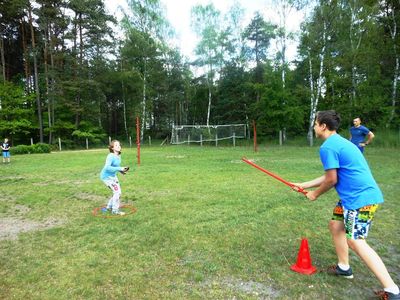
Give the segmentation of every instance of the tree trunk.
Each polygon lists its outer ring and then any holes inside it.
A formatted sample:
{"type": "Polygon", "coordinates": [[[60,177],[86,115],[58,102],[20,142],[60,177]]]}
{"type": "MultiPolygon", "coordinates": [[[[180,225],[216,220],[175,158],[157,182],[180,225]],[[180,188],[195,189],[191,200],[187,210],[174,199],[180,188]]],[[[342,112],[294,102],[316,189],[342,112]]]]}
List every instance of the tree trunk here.
{"type": "MultiPolygon", "coordinates": [[[[126,105],[125,92],[125,90],[124,81],[122,78],[121,82],[122,92],[123,110],[124,127],[127,140],[128,142],[129,140],[129,135],[127,125],[126,105]]],[[[123,73],[123,69],[122,58],[121,59],[121,74],[123,73]]]]}
{"type": "Polygon", "coordinates": [[[206,125],[209,126],[210,116],[211,111],[212,95],[212,89],[213,79],[209,77],[212,77],[212,65],[209,65],[209,68],[210,70],[207,75],[208,91],[208,103],[207,116],[206,125]]]}
{"type": "Polygon", "coordinates": [[[211,105],[212,101],[212,97],[211,86],[209,82],[208,87],[208,103],[207,116],[206,125],[209,126],[210,121],[211,105]]]}
{"type": "Polygon", "coordinates": [[[352,89],[350,105],[355,106],[356,97],[357,93],[357,68],[355,64],[355,60],[357,55],[357,52],[360,46],[362,38],[362,33],[361,26],[362,22],[358,19],[355,10],[355,7],[351,6],[354,5],[354,1],[350,1],[349,5],[351,13],[351,18],[349,32],[349,36],[351,48],[352,60],[351,72],[352,80],[352,86],[351,91],[352,89]]]}
{"type": "Polygon", "coordinates": [[[399,74],[399,58],[396,53],[396,59],[393,82],[392,87],[392,105],[390,114],[389,119],[386,125],[387,129],[389,127],[394,117],[396,108],[397,100],[397,86],[399,74]]]}
{"type": "Polygon", "coordinates": [[[82,23],[82,15],[80,12],[79,17],[79,21],[80,19],[79,26],[79,37],[80,41],[79,48],[79,64],[77,67],[77,71],[78,89],[77,94],[75,98],[76,102],[76,110],[75,123],[75,127],[78,128],[80,124],[81,118],[80,106],[81,104],[81,75],[82,77],[81,71],[83,68],[83,46],[84,48],[83,41],[83,35],[81,21],[82,23]]]}
{"type": "Polygon", "coordinates": [[[309,127],[307,136],[309,141],[309,145],[313,147],[313,135],[314,137],[313,131],[314,123],[316,115],[319,99],[322,93],[322,87],[324,83],[323,77],[324,63],[326,47],[326,34],[327,28],[325,20],[323,26],[323,38],[322,36],[323,44],[319,55],[320,61],[320,65],[319,72],[317,80],[317,90],[315,94],[314,82],[313,84],[311,53],[308,51],[309,57],[309,61],[310,83],[310,88],[311,92],[310,103],[309,127]]]}
{"type": "Polygon", "coordinates": [[[52,128],[51,115],[50,94],[50,84],[49,80],[48,63],[48,52],[49,52],[48,48],[49,32],[48,28],[48,24],[46,24],[44,40],[44,70],[46,89],[46,93],[48,114],[48,118],[49,138],[48,143],[51,144],[52,142],[52,128]]]}
{"type": "Polygon", "coordinates": [[[314,87],[313,71],[312,64],[312,60],[310,51],[308,49],[309,63],[309,72],[310,92],[310,109],[309,122],[309,126],[307,136],[307,138],[309,142],[310,147],[313,146],[313,135],[314,137],[313,131],[313,127],[315,118],[316,108],[315,94],[314,87]]]}
{"type": "Polygon", "coordinates": [[[393,49],[395,60],[395,64],[393,77],[392,90],[392,104],[388,122],[387,121],[386,127],[388,128],[389,127],[391,122],[393,121],[396,109],[397,99],[397,86],[399,75],[399,56],[397,52],[396,38],[397,34],[397,24],[394,12],[394,7],[391,11],[391,15],[390,17],[393,24],[393,26],[389,26],[390,30],[391,37],[393,44],[393,49]]]}
{"type": "MultiPolygon", "coordinates": [[[[282,54],[281,52],[282,59],[281,57],[282,67],[281,74],[282,86],[283,90],[285,90],[286,84],[285,82],[286,78],[285,66],[286,64],[286,37],[284,37],[282,43],[282,54]]],[[[285,100],[283,100],[283,104],[285,104],[285,100]]]]}
{"type": "MultiPolygon", "coordinates": [[[[49,102],[51,119],[50,119],[52,126],[55,124],[55,104],[54,97],[55,83],[54,72],[55,68],[54,53],[56,49],[54,42],[57,38],[53,37],[52,31],[50,26],[49,34],[50,32],[50,52],[49,50],[50,58],[50,62],[51,72],[49,77],[50,79],[50,95],[49,102]]],[[[53,141],[53,133],[51,129],[50,132],[51,138],[49,138],[49,140],[53,141]]]]}
{"type": "MultiPolygon", "coordinates": [[[[1,70],[4,84],[6,81],[5,63],[4,48],[4,40],[2,36],[0,39],[0,55],[1,59],[2,71],[1,70]]],[[[0,106],[1,108],[1,104],[0,102],[0,106]]]]}
{"type": "Polygon", "coordinates": [[[31,8],[30,3],[28,7],[29,23],[31,31],[33,59],[34,61],[34,76],[35,76],[34,80],[35,84],[36,100],[38,115],[39,130],[40,142],[43,143],[43,123],[42,119],[41,102],[40,98],[39,81],[38,75],[37,56],[37,51],[35,43],[35,39],[32,16],[31,8]]]}
{"type": "MultiPolygon", "coordinates": [[[[278,43],[280,47],[281,61],[281,72],[282,90],[285,91],[286,87],[286,56],[288,35],[287,32],[287,24],[288,16],[293,7],[294,7],[292,2],[287,0],[281,0],[274,3],[277,5],[277,12],[279,16],[279,23],[280,35],[279,33],[278,43]]],[[[286,128],[282,128],[283,136],[283,141],[286,141],[286,128]]],[[[282,106],[284,106],[288,103],[284,97],[282,100],[282,106]]]]}
{"type": "Polygon", "coordinates": [[[21,29],[22,45],[24,55],[24,63],[23,61],[24,66],[25,78],[26,82],[25,86],[25,90],[29,95],[31,92],[31,80],[30,75],[29,60],[29,56],[27,48],[26,35],[25,28],[24,24],[25,24],[23,19],[20,20],[21,25],[21,29]]]}
{"type": "Polygon", "coordinates": [[[142,102],[142,119],[141,126],[140,139],[141,143],[143,141],[145,124],[146,122],[146,100],[147,94],[146,96],[147,90],[146,92],[147,85],[146,87],[147,73],[147,60],[145,57],[144,63],[143,82],[142,102]]]}

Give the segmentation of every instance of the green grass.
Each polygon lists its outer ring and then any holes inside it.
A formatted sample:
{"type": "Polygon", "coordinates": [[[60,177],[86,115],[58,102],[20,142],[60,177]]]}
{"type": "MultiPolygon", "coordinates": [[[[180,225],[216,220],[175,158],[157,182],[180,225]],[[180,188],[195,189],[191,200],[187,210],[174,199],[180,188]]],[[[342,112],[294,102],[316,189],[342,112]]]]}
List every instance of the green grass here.
{"type": "MultiPolygon", "coordinates": [[[[92,210],[105,204],[111,194],[98,178],[108,150],[79,151],[13,156],[11,165],[1,165],[1,179],[0,222],[13,221],[16,228],[22,224],[37,224],[36,229],[19,233],[18,239],[0,239],[0,299],[348,299],[368,299],[380,284],[355,255],[351,255],[355,277],[352,281],[330,277],[323,273],[307,276],[290,271],[290,265],[296,262],[301,238],[308,238],[313,264],[320,270],[337,261],[327,226],[336,198],[335,192],[331,191],[314,202],[306,201],[304,197],[241,161],[242,156],[254,159],[256,163],[290,181],[299,181],[311,179],[322,174],[317,147],[260,147],[259,153],[254,153],[251,147],[225,147],[168,146],[166,147],[143,147],[140,167],[136,166],[135,150],[123,149],[122,160],[132,168],[126,176],[120,175],[123,203],[132,205],[138,210],[135,214],[120,218],[106,219],[92,216],[92,210]]],[[[381,256],[396,281],[400,282],[400,248],[398,222],[400,211],[399,199],[400,187],[400,157],[398,149],[383,149],[372,147],[367,149],[366,156],[376,178],[385,195],[386,202],[378,212],[368,241],[381,256]]]]}

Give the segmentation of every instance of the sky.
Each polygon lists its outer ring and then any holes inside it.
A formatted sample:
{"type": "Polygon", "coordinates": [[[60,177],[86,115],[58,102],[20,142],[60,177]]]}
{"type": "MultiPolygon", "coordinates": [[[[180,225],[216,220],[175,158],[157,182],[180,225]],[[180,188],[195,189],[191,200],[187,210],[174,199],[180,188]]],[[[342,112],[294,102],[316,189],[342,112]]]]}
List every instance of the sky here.
{"type": "MultiPolygon", "coordinates": [[[[244,25],[248,25],[257,10],[263,15],[265,20],[275,24],[279,24],[279,18],[275,10],[271,8],[270,0],[161,0],[161,2],[166,8],[166,15],[168,20],[174,28],[177,34],[177,39],[174,45],[181,49],[182,54],[189,58],[193,56],[193,52],[197,42],[196,34],[191,30],[190,23],[190,13],[192,7],[199,4],[204,5],[211,3],[224,15],[236,1],[245,9],[245,16],[244,25]]],[[[120,13],[121,7],[127,10],[127,5],[125,0],[105,0],[106,7],[110,14],[115,15],[119,21],[123,15],[120,13]]],[[[303,19],[302,13],[293,12],[289,17],[288,30],[295,32],[299,30],[300,24],[303,19]]],[[[289,61],[294,59],[296,55],[297,42],[295,41],[290,43],[287,54],[289,61]]],[[[271,45],[273,50],[276,45],[271,45]]]]}

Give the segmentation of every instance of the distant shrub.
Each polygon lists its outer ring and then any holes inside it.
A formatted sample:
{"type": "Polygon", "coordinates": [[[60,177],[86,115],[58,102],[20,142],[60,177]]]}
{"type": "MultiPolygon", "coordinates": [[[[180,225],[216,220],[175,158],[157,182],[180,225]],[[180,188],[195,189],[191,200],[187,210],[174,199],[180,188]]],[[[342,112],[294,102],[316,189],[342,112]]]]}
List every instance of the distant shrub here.
{"type": "Polygon", "coordinates": [[[10,152],[13,155],[24,154],[28,154],[32,152],[31,147],[32,146],[24,145],[17,145],[19,146],[11,147],[10,152]]]}
{"type": "Polygon", "coordinates": [[[39,144],[29,145],[20,145],[13,147],[11,147],[10,152],[13,155],[25,154],[42,153],[49,153],[51,152],[51,148],[50,145],[42,143],[37,143],[39,144]]]}
{"type": "Polygon", "coordinates": [[[33,151],[31,152],[34,153],[50,153],[51,151],[51,146],[48,144],[42,143],[38,143],[31,146],[33,151]]]}

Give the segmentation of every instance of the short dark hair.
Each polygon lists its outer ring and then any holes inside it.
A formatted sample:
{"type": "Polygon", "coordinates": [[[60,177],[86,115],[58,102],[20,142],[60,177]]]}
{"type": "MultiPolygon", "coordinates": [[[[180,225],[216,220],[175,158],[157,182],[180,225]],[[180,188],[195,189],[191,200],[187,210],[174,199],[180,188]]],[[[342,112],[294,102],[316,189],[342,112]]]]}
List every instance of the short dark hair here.
{"type": "Polygon", "coordinates": [[[334,130],[338,130],[340,123],[341,120],[340,115],[333,110],[328,110],[326,111],[321,111],[317,112],[316,120],[317,120],[320,125],[325,124],[329,130],[333,131],[334,130]]]}

